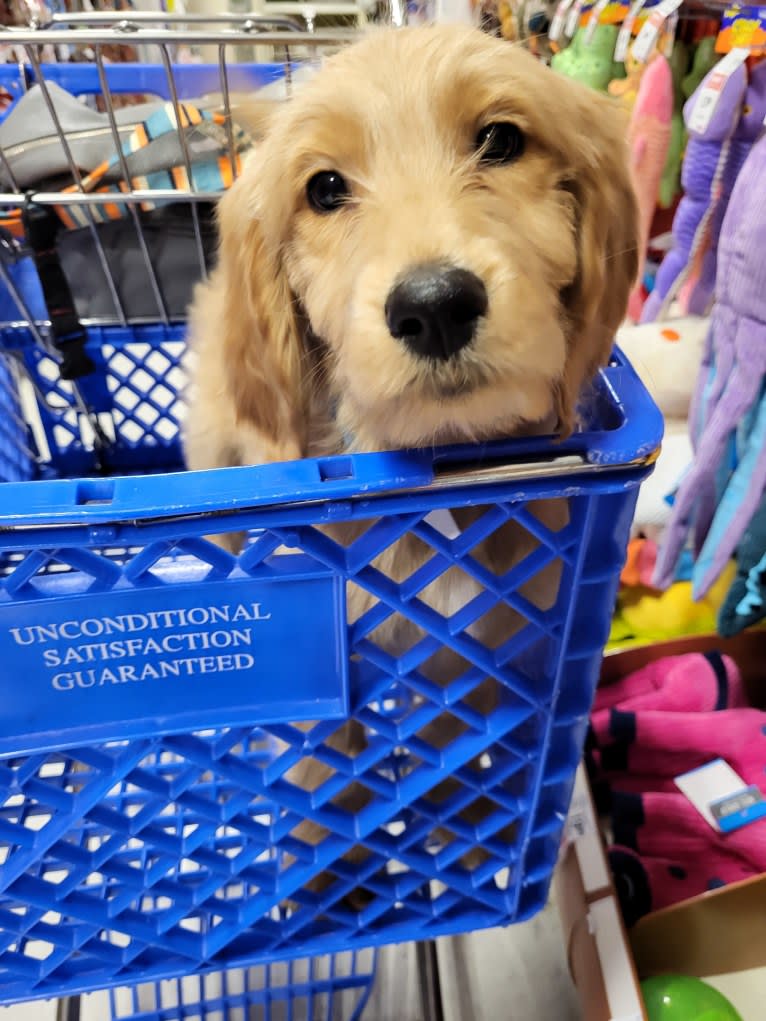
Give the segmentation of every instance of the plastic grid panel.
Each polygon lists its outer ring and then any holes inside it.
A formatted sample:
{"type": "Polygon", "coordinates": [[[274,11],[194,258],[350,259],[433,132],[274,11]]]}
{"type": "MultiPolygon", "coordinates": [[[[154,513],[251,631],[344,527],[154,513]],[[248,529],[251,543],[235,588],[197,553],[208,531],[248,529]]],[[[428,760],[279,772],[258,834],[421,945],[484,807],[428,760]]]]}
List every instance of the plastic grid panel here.
{"type": "Polygon", "coordinates": [[[526,501],[510,498],[510,490],[450,540],[428,521],[429,503],[370,521],[351,544],[342,544],[314,526],[296,523],[303,512],[283,510],[283,526],[265,528],[236,560],[200,538],[158,542],[124,555],[77,547],[19,552],[2,582],[0,596],[44,607],[52,581],[102,600],[115,587],[188,583],[192,563],[200,581],[236,570],[260,577],[281,546],[295,547],[371,595],[371,604],[349,627],[354,704],[351,717],[365,738],[349,746],[344,722],[186,733],[7,759],[0,769],[0,996],[6,1001],[213,969],[500,925],[529,916],[544,904],[584,730],[632,510],[631,492],[569,498],[569,521],[557,531],[544,526],[526,501]],[[535,550],[504,574],[492,576],[475,552],[509,521],[535,535],[535,550]],[[428,605],[427,586],[451,569],[478,580],[481,591],[445,617],[428,605]],[[471,637],[473,624],[498,604],[513,606],[525,623],[509,641],[490,649],[471,637]],[[425,551],[421,565],[408,577],[391,578],[378,568],[380,554],[407,533],[418,535],[425,551]],[[538,610],[521,594],[525,584],[554,560],[562,566],[558,596],[547,610],[538,610]],[[449,684],[435,683],[426,670],[429,657],[445,647],[458,655],[463,667],[449,684]],[[407,647],[394,652],[376,632],[392,614],[416,626],[407,647]],[[485,711],[472,698],[487,676],[495,680],[500,694],[485,711]],[[293,769],[310,761],[310,782],[296,781],[293,769]]]}
{"type": "Polygon", "coordinates": [[[252,969],[239,969],[110,991],[111,1021],[256,1021],[358,1021],[366,1007],[375,978],[376,952],[371,949],[286,962],[252,969]]]}
{"type": "MultiPolygon", "coordinates": [[[[248,521],[260,529],[238,559],[204,541],[210,523],[162,524],[148,538],[121,524],[124,547],[99,548],[86,531],[55,539],[43,530],[35,544],[14,547],[6,536],[0,601],[27,605],[31,620],[43,620],[48,597],[80,596],[79,612],[102,612],[111,591],[195,584],[203,597],[208,583],[238,577],[267,578],[286,547],[346,580],[348,593],[366,593],[366,604],[351,618],[352,728],[339,722],[232,729],[110,741],[4,760],[0,770],[0,996],[5,1002],[293,958],[509,923],[534,913],[545,901],[618,579],[641,470],[616,482],[507,484],[377,498],[374,518],[360,522],[343,501],[259,509],[248,521]],[[508,528],[533,540],[520,562],[493,568],[480,553],[508,528]],[[477,639],[477,627],[500,606],[512,610],[523,626],[495,646],[477,639]],[[557,597],[544,608],[531,599],[526,586],[554,563],[561,569],[557,597]],[[407,536],[419,546],[418,562],[404,572],[385,568],[385,555],[407,536]],[[438,607],[429,595],[449,571],[466,590],[460,605],[438,607]],[[566,493],[569,520],[554,527],[540,519],[534,504],[559,502],[566,493]],[[455,537],[435,528],[430,512],[446,506],[463,519],[455,537]],[[448,678],[434,676],[430,662],[446,651],[461,664],[448,678]],[[353,537],[340,540],[331,527],[348,514],[357,522],[353,537]],[[394,620],[405,621],[407,638],[392,646],[384,633],[394,620]],[[475,700],[489,677],[497,688],[491,704],[475,700]],[[312,770],[299,781],[294,770],[307,764],[312,770]]],[[[90,349],[101,371],[79,382],[90,406],[111,422],[113,397],[123,388],[154,401],[181,349],[138,379],[148,354],[180,342],[184,330],[93,331],[90,349]]],[[[151,437],[152,421],[142,433],[114,450],[133,471],[150,468],[157,449],[168,458],[178,440],[151,437]]],[[[54,462],[70,466],[88,455],[72,400],[62,396],[62,415],[44,406],[50,428],[73,413],[69,445],[53,451],[54,462]]],[[[15,330],[11,342],[29,366],[48,357],[15,330]]],[[[616,412],[606,399],[605,422],[616,412]]]]}
{"type": "Polygon", "coordinates": [[[145,471],[179,467],[182,462],[179,434],[185,382],[183,367],[185,326],[168,326],[154,325],[131,327],[90,327],[87,349],[96,366],[95,371],[76,380],[80,395],[108,440],[108,449],[94,454],[92,423],[79,405],[71,382],[61,379],[56,354],[38,346],[27,328],[5,329],[0,346],[18,352],[38,393],[38,415],[48,449],[48,468],[57,474],[72,476],[106,468],[112,472],[135,470],[138,462],[145,471]]]}
{"type": "MultiPolygon", "coordinates": [[[[60,378],[56,354],[38,344],[28,327],[18,326],[0,330],[0,350],[19,358],[37,394],[38,460],[44,477],[74,477],[97,474],[126,474],[163,472],[184,467],[180,433],[184,413],[186,328],[182,323],[168,326],[151,325],[88,327],[86,349],[95,366],[95,371],[76,380],[79,402],[71,383],[60,378]],[[108,442],[106,449],[94,451],[94,419],[108,442]]],[[[582,432],[621,433],[622,416],[612,389],[615,379],[605,379],[582,409],[582,432]]],[[[647,428],[633,418],[625,441],[637,457],[636,439],[656,425],[651,420],[647,428]]],[[[637,381],[629,369],[624,385],[635,389],[637,381]]],[[[619,360],[614,365],[618,380],[622,371],[619,360]]]]}
{"type": "Polygon", "coordinates": [[[138,339],[118,344],[103,344],[102,350],[107,372],[106,378],[110,400],[112,419],[119,442],[133,449],[140,446],[177,446],[179,425],[186,376],[180,364],[185,351],[183,336],[170,333],[158,345],[154,337],[142,341],[138,339]]]}
{"type": "Polygon", "coordinates": [[[23,417],[17,389],[14,369],[10,357],[0,352],[0,428],[0,482],[23,481],[31,478],[35,469],[35,461],[31,448],[29,433],[23,417]]]}

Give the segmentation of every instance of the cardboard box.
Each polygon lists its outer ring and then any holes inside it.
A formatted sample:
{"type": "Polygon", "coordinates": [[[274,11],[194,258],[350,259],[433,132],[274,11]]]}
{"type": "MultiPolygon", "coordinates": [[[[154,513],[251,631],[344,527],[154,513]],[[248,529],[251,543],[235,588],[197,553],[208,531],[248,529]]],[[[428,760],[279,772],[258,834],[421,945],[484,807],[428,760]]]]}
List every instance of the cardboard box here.
{"type": "MultiPolygon", "coordinates": [[[[567,836],[554,882],[555,894],[564,933],[570,970],[582,1003],[584,1021],[646,1021],[638,980],[665,972],[703,977],[766,967],[766,875],[710,892],[644,917],[627,934],[622,921],[585,772],[582,766],[578,773],[567,828],[567,836]]],[[[606,657],[602,671],[602,683],[610,683],[649,662],[668,655],[715,649],[730,655],[738,664],[752,705],[766,707],[766,631],[753,631],[728,641],[715,636],[694,637],[645,647],[636,647],[606,657]]]]}

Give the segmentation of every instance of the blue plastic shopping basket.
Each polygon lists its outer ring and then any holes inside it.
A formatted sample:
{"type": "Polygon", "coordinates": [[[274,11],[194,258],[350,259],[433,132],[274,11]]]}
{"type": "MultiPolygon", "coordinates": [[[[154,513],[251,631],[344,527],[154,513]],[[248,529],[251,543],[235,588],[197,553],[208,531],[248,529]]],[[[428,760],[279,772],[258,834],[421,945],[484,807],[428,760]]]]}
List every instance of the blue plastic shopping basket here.
{"type": "Polygon", "coordinates": [[[56,354],[23,322],[0,330],[0,563],[0,998],[4,1002],[197,975],[502,925],[529,917],[545,904],[581,750],[640,482],[648,475],[662,437],[661,416],[621,354],[598,377],[579,432],[561,443],[542,438],[432,451],[395,451],[208,472],[182,472],[179,438],[184,325],[90,326],[86,349],[96,369],[73,384],[60,378],[56,354]],[[534,551],[505,573],[496,573],[475,555],[476,548],[510,521],[535,538],[534,551]],[[446,618],[430,607],[422,592],[448,570],[463,572],[479,592],[446,618]],[[429,554],[413,575],[396,581],[380,570],[379,555],[409,532],[429,554]],[[524,621],[519,631],[492,649],[471,636],[472,625],[502,602],[524,621]],[[396,615],[416,625],[419,637],[396,655],[376,642],[376,629],[396,615]],[[561,568],[558,595],[547,610],[525,597],[525,583],[554,562],[561,568]],[[464,667],[446,686],[429,679],[426,664],[443,648],[454,650],[464,667]],[[247,529],[251,540],[238,558],[207,542],[206,535],[247,529]],[[537,501],[565,501],[569,519],[557,531],[542,522],[537,501]],[[346,619],[346,592],[351,585],[367,591],[371,603],[359,620],[346,619]],[[359,537],[345,546],[322,527],[345,521],[359,522],[359,537]],[[489,677],[501,694],[484,712],[471,697],[489,677]],[[296,767],[307,762],[319,770],[312,790],[293,782],[296,767]],[[447,743],[427,738],[435,719],[450,719],[447,743]],[[352,753],[336,737],[351,721],[359,738],[352,753]],[[473,508],[470,525],[455,527],[462,508],[473,508]],[[453,512],[453,531],[438,524],[445,510],[453,512]]]}
{"type": "Polygon", "coordinates": [[[124,990],[110,990],[109,1004],[112,1021],[241,1021],[249,1021],[256,1018],[269,1021],[358,1021],[367,1005],[375,976],[375,950],[362,950],[245,969],[238,969],[165,982],[147,983],[124,990]]]}
{"type": "MultiPolygon", "coordinates": [[[[537,911],[546,900],[623,559],[636,493],[661,436],[660,417],[632,371],[619,356],[601,376],[590,429],[556,446],[537,440],[439,452],[396,452],[200,473],[141,474],[158,463],[157,449],[178,455],[177,441],[148,426],[139,440],[124,428],[141,420],[114,402],[113,427],[123,475],[41,479],[6,363],[3,390],[0,609],[1,754],[0,986],[5,1001],[407,939],[420,939],[519,920],[537,911]],[[491,576],[472,556],[471,549],[511,518],[534,533],[539,549],[504,577],[491,576]],[[454,565],[482,581],[482,597],[443,620],[417,598],[425,585],[454,565]],[[526,616],[526,627],[499,650],[484,649],[466,633],[472,621],[499,600],[507,600],[526,616]],[[370,562],[408,529],[433,550],[419,574],[396,584],[370,562]],[[416,621],[426,636],[396,658],[378,648],[368,634],[392,612],[416,621]],[[550,611],[538,612],[517,592],[525,580],[554,558],[562,563],[561,593],[550,611]],[[418,667],[443,644],[466,659],[466,672],[444,689],[427,680],[418,667]],[[449,539],[429,522],[432,510],[470,505],[487,508],[467,532],[449,539]],[[329,778],[311,793],[294,787],[285,776],[303,756],[329,766],[329,778]],[[552,533],[528,510],[531,500],[566,498],[570,524],[552,533]],[[254,538],[238,560],[203,540],[223,527],[253,529],[254,538]],[[487,674],[501,683],[505,698],[484,718],[464,700],[487,674]],[[444,711],[460,720],[459,735],[445,748],[430,747],[417,735],[444,711]],[[354,759],[333,749],[332,736],[348,716],[366,731],[365,749],[354,759]],[[373,608],[350,627],[344,620],[344,585],[349,580],[374,594],[373,608]],[[349,518],[369,521],[368,529],[346,549],[316,527],[349,518]],[[357,814],[337,807],[352,784],[370,795],[357,814]],[[465,823],[462,810],[482,796],[493,809],[479,824],[465,823]],[[299,841],[294,832],[307,817],[323,830],[317,847],[299,841]],[[447,800],[436,803],[427,797],[447,775],[457,781],[447,800]],[[318,893],[310,887],[320,872],[334,881],[318,893]],[[347,894],[363,887],[365,905],[349,905],[347,894]],[[343,855],[361,845],[365,855],[348,862],[343,855]],[[290,725],[298,719],[317,721],[307,730],[290,725]]],[[[104,362],[104,393],[130,393],[154,406],[162,389],[171,405],[154,422],[175,422],[176,393],[152,359],[176,365],[178,341],[159,334],[103,337],[96,331],[91,352],[104,362]]],[[[36,384],[46,434],[55,443],[44,472],[86,453],[73,429],[80,414],[35,347],[18,350],[36,384]]]]}

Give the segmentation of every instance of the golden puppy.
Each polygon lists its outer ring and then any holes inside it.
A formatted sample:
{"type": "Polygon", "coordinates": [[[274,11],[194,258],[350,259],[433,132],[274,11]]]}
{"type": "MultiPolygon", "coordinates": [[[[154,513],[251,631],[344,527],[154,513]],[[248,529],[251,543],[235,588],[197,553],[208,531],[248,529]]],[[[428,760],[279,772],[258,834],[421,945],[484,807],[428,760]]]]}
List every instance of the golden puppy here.
{"type": "Polygon", "coordinates": [[[198,293],[191,315],[191,332],[198,359],[194,405],[185,438],[191,468],[282,460],[351,448],[369,450],[505,436],[527,430],[571,429],[576,396],[607,355],[637,268],[634,207],[621,118],[609,101],[546,68],[527,53],[470,29],[446,26],[377,32],[332,58],[292,102],[280,105],[265,139],[220,205],[221,265],[198,293]]]}
{"type": "MultiPolygon", "coordinates": [[[[573,429],[577,396],[607,358],[637,272],[636,214],[621,116],[609,101],[546,68],[524,51],[465,27],[443,26],[376,32],[327,61],[317,77],[273,116],[255,153],[220,205],[221,260],[210,280],[199,288],[189,320],[196,364],[185,440],[188,464],[194,469],[299,458],[340,452],[422,446],[573,429]]],[[[473,556],[499,574],[531,550],[529,534],[511,521],[483,543],[473,556]]],[[[477,595],[479,584],[455,567],[418,595],[447,617],[477,595]]],[[[384,553],[375,565],[396,581],[406,578],[434,551],[409,534],[384,553]]],[[[492,648],[507,640],[520,621],[502,600],[467,631],[492,648]]],[[[401,615],[395,615],[369,637],[395,653],[410,646],[421,632],[401,615]]],[[[420,668],[442,685],[466,668],[465,661],[447,648],[420,668]]],[[[559,573],[554,566],[540,573],[522,592],[544,609],[555,599],[559,573]]],[[[460,722],[438,711],[419,736],[438,747],[453,739],[460,722]]],[[[351,722],[325,743],[352,755],[364,746],[363,728],[351,722]]],[[[485,714],[496,704],[496,681],[487,677],[463,701],[485,714]]],[[[290,781],[313,791],[330,770],[314,761],[289,773],[290,781]]],[[[567,513],[565,502],[549,501],[532,510],[551,528],[562,527],[567,513]]],[[[373,597],[349,585],[349,618],[358,619],[373,597]]],[[[345,544],[364,526],[336,525],[333,535],[345,544]]],[[[354,812],[362,802],[351,790],[333,802],[354,812]]],[[[480,515],[482,508],[454,512],[461,529],[480,515]]],[[[321,836],[304,824],[296,834],[315,844],[321,836]]],[[[476,803],[462,817],[475,821],[485,810],[476,803]]],[[[431,794],[437,801],[450,792],[444,783],[431,794]]]]}

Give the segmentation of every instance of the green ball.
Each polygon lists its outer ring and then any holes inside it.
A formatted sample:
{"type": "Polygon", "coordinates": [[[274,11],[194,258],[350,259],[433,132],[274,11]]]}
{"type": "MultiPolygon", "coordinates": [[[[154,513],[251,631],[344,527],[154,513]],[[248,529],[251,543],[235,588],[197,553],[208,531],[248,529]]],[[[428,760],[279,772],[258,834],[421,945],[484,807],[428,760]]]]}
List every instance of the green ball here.
{"type": "Polygon", "coordinates": [[[663,975],[648,979],[640,983],[649,1021],[742,1021],[741,1016],[724,996],[714,988],[696,978],[671,975],[663,975]]]}

